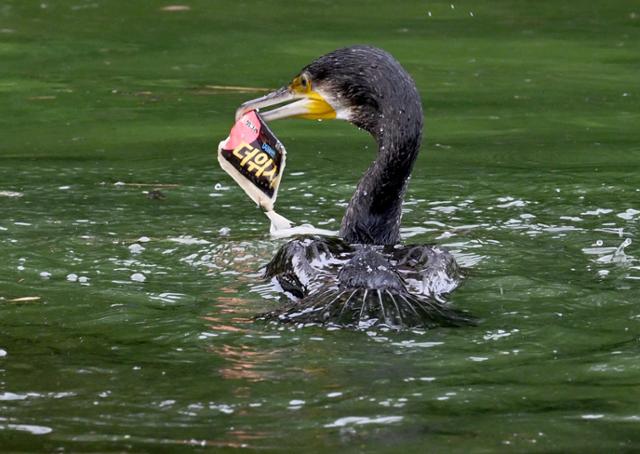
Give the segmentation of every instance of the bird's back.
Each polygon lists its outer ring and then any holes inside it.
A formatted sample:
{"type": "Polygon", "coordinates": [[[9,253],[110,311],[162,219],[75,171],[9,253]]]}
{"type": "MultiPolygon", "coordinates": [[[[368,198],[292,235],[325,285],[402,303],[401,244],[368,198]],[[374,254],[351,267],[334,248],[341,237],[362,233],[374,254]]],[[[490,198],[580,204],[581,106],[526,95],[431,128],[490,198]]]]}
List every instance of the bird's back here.
{"type": "Polygon", "coordinates": [[[458,326],[473,323],[473,319],[465,313],[455,310],[445,303],[443,297],[458,286],[461,277],[460,270],[449,252],[430,246],[389,246],[351,245],[338,238],[318,236],[301,236],[283,245],[265,270],[265,276],[277,282],[292,300],[273,311],[260,317],[287,322],[329,324],[358,327],[380,325],[396,328],[423,327],[438,325],[458,326]]]}

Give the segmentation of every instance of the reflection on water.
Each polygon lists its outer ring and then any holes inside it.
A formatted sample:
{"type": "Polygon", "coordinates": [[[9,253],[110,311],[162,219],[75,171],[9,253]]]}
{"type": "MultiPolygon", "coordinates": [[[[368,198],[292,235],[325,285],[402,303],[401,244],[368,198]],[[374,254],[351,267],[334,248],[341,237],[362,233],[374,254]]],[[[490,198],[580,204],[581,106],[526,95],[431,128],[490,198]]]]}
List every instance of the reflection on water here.
{"type": "Polygon", "coordinates": [[[258,351],[245,345],[237,348],[229,345],[223,345],[221,346],[212,346],[208,349],[223,358],[228,366],[223,366],[219,371],[222,378],[233,380],[262,381],[271,378],[275,378],[270,371],[270,363],[275,363],[279,355],[279,351],[258,351]]]}

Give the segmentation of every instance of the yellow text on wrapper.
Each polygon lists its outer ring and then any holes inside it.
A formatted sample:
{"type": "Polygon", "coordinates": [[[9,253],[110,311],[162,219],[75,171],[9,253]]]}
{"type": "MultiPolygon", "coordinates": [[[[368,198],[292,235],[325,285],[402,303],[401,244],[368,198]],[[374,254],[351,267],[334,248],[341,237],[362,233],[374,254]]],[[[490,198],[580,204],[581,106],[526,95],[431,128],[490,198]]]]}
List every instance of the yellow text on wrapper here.
{"type": "Polygon", "coordinates": [[[246,143],[242,143],[233,150],[232,154],[240,160],[240,167],[253,174],[258,178],[263,177],[267,177],[271,188],[277,183],[277,165],[269,155],[263,151],[252,146],[246,143]]]}

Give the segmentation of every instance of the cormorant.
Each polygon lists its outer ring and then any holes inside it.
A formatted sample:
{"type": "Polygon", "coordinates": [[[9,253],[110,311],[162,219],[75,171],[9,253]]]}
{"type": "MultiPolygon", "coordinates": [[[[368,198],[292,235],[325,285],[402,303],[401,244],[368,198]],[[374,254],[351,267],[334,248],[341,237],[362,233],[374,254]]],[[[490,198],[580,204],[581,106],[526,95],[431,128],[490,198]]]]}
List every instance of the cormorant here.
{"type": "Polygon", "coordinates": [[[422,327],[434,325],[464,325],[472,322],[472,318],[446,304],[443,297],[458,286],[461,276],[460,269],[450,252],[434,245],[398,245],[402,204],[408,181],[420,148],[423,124],[423,114],[420,96],[413,80],[394,57],[380,49],[367,46],[354,46],[336,50],[320,57],[302,69],[290,84],[260,98],[245,102],[236,112],[236,119],[247,112],[286,103],[274,109],[260,112],[265,121],[291,117],[310,119],[343,119],[370,133],[376,141],[379,149],[377,157],[360,180],[343,217],[338,238],[315,235],[300,236],[283,245],[265,269],[265,276],[276,280],[292,300],[264,317],[284,321],[360,326],[383,325],[394,327],[422,327]]]}

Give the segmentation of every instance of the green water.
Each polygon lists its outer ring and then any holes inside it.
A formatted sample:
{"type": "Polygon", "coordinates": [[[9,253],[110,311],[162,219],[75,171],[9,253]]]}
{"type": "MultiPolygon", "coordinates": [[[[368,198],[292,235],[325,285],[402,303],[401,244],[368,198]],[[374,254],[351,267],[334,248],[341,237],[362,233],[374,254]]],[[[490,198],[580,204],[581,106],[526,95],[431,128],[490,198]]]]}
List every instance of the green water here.
{"type": "MultiPolygon", "coordinates": [[[[164,11],[169,2],[87,0],[0,1],[0,451],[195,451],[203,449],[346,452],[636,451],[640,449],[640,268],[637,239],[640,231],[640,7],[636,1],[446,1],[384,2],[186,1],[189,11],[164,11]],[[258,270],[282,243],[269,239],[265,219],[219,168],[213,156],[217,142],[226,136],[236,106],[262,92],[240,92],[211,86],[278,87],[317,55],[353,43],[371,43],[392,52],[414,77],[423,97],[427,125],[423,150],[410,185],[403,222],[404,241],[446,244],[470,267],[467,279],[450,300],[483,320],[478,327],[397,333],[295,328],[253,322],[250,317],[277,304],[259,285],[258,270]],[[144,193],[156,187],[166,196],[156,201],[144,193]]],[[[374,156],[372,140],[348,124],[293,121],[273,122],[273,129],[288,148],[289,159],[278,202],[279,212],[296,221],[336,230],[356,181],[374,156]]]]}

